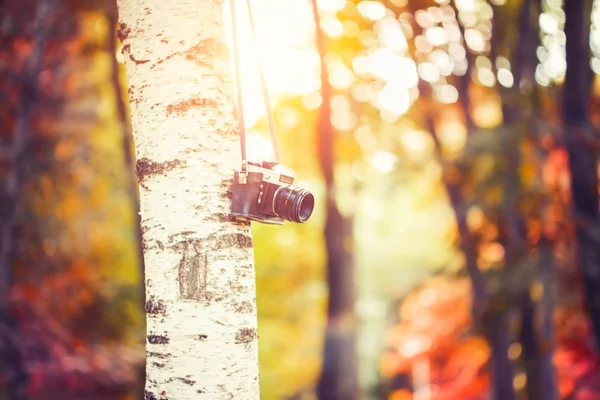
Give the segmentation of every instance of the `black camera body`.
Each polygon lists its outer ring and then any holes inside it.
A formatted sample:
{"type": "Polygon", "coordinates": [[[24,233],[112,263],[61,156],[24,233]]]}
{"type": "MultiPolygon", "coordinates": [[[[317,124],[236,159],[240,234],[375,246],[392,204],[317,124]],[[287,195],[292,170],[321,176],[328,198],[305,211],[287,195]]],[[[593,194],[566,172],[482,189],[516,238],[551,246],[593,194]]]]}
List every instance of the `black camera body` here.
{"type": "Polygon", "coordinates": [[[314,206],[314,196],[306,190],[292,185],[294,181],[294,176],[288,168],[274,162],[263,161],[261,162],[248,162],[246,170],[236,171],[234,175],[232,190],[232,215],[237,219],[261,222],[261,223],[282,225],[285,220],[300,223],[305,222],[311,216],[314,206]]]}

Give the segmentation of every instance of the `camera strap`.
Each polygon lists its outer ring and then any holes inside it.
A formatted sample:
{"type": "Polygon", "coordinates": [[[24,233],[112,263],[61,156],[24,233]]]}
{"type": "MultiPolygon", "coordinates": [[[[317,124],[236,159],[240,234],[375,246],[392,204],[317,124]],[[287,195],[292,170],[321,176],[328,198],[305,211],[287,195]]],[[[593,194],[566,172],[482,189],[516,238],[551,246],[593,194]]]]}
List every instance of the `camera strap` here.
{"type": "MultiPolygon", "coordinates": [[[[239,128],[240,142],[242,163],[241,170],[242,175],[246,176],[247,170],[246,133],[245,129],[243,107],[241,74],[239,50],[239,46],[236,23],[235,0],[229,0],[230,6],[232,30],[233,56],[236,82],[237,102],[237,116],[239,128]]],[[[256,53],[259,72],[266,115],[270,132],[270,136],[273,147],[275,161],[280,164],[280,157],[276,134],[272,108],[263,69],[254,22],[251,9],[250,0],[246,0],[250,25],[256,53]]]]}

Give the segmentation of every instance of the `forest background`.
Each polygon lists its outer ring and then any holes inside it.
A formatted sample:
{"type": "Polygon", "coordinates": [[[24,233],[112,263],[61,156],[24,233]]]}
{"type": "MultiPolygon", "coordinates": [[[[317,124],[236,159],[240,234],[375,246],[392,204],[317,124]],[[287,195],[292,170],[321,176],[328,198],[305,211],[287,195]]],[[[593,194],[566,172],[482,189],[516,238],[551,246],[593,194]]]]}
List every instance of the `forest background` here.
{"type": "MultiPolygon", "coordinates": [[[[424,399],[484,399],[490,393],[501,399],[600,399],[597,347],[600,343],[600,255],[597,167],[600,57],[599,2],[570,0],[457,0],[317,1],[318,19],[310,1],[252,1],[266,78],[275,106],[274,114],[284,163],[296,170],[298,185],[310,189],[318,201],[313,217],[306,224],[253,225],[258,296],[261,399],[355,398],[424,399]],[[338,351],[322,351],[332,320],[350,328],[338,351]]],[[[118,36],[116,5],[111,1],[24,0],[0,2],[0,223],[18,228],[16,237],[2,236],[3,244],[15,243],[10,259],[4,246],[0,261],[3,301],[14,310],[15,319],[2,322],[19,330],[19,357],[26,361],[29,388],[33,398],[139,398],[143,386],[144,342],[143,270],[137,216],[137,191],[122,49],[118,36]],[[16,194],[12,172],[16,164],[23,170],[16,194]],[[8,207],[16,197],[18,210],[8,207]]],[[[240,20],[245,111],[251,157],[269,157],[271,151],[248,20],[240,20]]],[[[11,369],[11,358],[3,358],[3,368],[11,369]]],[[[249,15],[240,3],[240,16],[249,15]]]]}

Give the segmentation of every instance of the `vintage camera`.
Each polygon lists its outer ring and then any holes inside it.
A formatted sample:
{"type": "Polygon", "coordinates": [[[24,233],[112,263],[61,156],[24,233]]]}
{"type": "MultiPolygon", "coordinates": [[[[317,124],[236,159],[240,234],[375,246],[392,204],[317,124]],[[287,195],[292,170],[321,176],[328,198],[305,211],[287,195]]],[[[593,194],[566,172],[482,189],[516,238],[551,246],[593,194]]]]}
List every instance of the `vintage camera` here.
{"type": "Polygon", "coordinates": [[[290,170],[286,167],[274,162],[263,161],[261,162],[248,162],[245,173],[243,168],[241,172],[235,172],[233,181],[232,194],[232,215],[238,219],[249,220],[270,224],[283,224],[285,220],[299,223],[303,223],[311,216],[314,206],[314,197],[309,191],[292,185],[295,180],[290,170]]]}

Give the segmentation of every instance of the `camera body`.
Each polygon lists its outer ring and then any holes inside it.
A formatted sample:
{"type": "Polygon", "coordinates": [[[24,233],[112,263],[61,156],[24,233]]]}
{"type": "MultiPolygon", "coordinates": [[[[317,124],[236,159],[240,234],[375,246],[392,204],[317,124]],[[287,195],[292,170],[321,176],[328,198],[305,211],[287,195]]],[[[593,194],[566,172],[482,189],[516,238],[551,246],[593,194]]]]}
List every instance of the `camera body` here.
{"type": "Polygon", "coordinates": [[[302,223],[306,221],[312,213],[314,206],[314,196],[309,192],[293,185],[294,177],[291,171],[286,167],[274,162],[263,161],[259,162],[248,162],[246,172],[235,171],[232,189],[232,215],[238,219],[254,221],[269,224],[282,225],[285,220],[302,223]]]}

